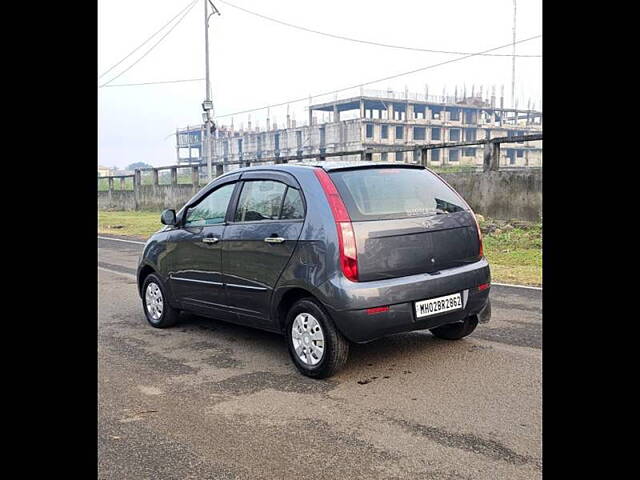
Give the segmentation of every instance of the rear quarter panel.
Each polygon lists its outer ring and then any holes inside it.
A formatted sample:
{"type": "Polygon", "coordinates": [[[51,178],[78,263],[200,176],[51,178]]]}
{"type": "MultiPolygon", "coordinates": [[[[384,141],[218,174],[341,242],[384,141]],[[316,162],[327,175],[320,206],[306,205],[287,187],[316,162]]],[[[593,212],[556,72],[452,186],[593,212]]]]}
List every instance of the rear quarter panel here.
{"type": "Polygon", "coordinates": [[[291,170],[301,185],[307,208],[306,216],[296,248],[289,262],[283,272],[274,291],[271,304],[272,319],[278,321],[277,307],[285,293],[293,288],[301,288],[308,291],[324,304],[329,300],[318,287],[334,275],[339,266],[339,258],[337,232],[334,220],[324,192],[314,173],[314,169],[301,168],[291,170]]]}

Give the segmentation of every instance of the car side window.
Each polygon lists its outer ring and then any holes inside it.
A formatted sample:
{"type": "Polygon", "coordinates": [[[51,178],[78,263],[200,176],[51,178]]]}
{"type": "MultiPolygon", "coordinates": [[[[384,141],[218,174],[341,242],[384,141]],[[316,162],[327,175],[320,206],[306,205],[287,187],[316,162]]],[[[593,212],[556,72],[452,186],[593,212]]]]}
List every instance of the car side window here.
{"type": "Polygon", "coordinates": [[[294,219],[304,219],[304,206],[300,192],[296,188],[288,187],[282,207],[281,219],[293,220],[294,219]]]}
{"type": "Polygon", "coordinates": [[[240,196],[234,217],[234,222],[244,222],[270,220],[279,220],[280,216],[283,200],[287,186],[280,182],[268,180],[255,180],[253,181],[245,181],[240,196]]]}
{"type": "Polygon", "coordinates": [[[211,193],[195,206],[188,209],[184,227],[202,226],[219,224],[224,222],[228,205],[234,189],[235,184],[227,184],[217,189],[211,193]]]}

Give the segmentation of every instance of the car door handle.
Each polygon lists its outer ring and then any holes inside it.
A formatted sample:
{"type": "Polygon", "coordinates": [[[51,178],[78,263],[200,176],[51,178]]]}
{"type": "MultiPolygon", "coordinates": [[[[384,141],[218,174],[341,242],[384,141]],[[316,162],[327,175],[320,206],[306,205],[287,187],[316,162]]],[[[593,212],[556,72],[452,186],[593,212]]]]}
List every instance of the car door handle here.
{"type": "Polygon", "coordinates": [[[286,240],[284,238],[280,237],[267,237],[263,240],[267,243],[282,243],[286,240]]]}
{"type": "Polygon", "coordinates": [[[214,244],[218,242],[219,242],[220,239],[217,237],[204,237],[202,240],[202,242],[210,244],[214,244]]]}

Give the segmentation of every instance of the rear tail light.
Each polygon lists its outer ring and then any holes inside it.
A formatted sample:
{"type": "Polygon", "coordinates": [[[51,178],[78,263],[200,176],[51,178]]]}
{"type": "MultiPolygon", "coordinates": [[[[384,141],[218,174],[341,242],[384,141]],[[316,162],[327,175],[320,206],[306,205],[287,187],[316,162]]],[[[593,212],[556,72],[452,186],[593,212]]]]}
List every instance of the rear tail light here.
{"type": "Polygon", "coordinates": [[[490,287],[490,283],[486,283],[479,285],[478,288],[479,291],[483,291],[489,288],[490,287]]]}
{"type": "Polygon", "coordinates": [[[326,171],[321,168],[316,168],[315,173],[323,189],[326,196],[333,215],[337,230],[339,244],[340,264],[342,271],[346,278],[354,282],[358,281],[357,251],[355,237],[350,217],[347,209],[334,184],[326,171]]]}
{"type": "Polygon", "coordinates": [[[376,314],[379,313],[388,312],[389,310],[389,306],[385,306],[381,307],[376,307],[367,309],[367,314],[370,315],[376,314]]]}
{"type": "Polygon", "coordinates": [[[479,256],[483,258],[483,243],[481,230],[476,216],[472,210],[471,213],[473,216],[476,224],[479,242],[479,256]]]}

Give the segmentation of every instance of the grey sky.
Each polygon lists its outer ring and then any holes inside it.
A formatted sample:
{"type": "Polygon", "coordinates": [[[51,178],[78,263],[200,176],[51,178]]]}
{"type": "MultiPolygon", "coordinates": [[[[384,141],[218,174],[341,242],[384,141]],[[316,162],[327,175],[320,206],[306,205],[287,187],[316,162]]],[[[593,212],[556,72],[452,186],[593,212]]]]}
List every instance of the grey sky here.
{"type": "MultiPolygon", "coordinates": [[[[216,114],[220,115],[302,97],[395,74],[451,59],[457,55],[407,51],[352,43],[296,30],[258,18],[213,0],[223,15],[212,17],[210,30],[212,90],[216,114]]],[[[431,49],[476,52],[509,43],[512,37],[513,0],[421,0],[325,0],[321,1],[281,0],[228,0],[237,5],[291,23],[322,31],[373,41],[431,49]]],[[[99,164],[123,167],[138,160],[158,166],[175,163],[175,137],[169,135],[178,127],[200,124],[205,82],[110,88],[98,89],[99,127],[99,164]]],[[[99,0],[99,73],[103,72],[127,54],[188,4],[191,0],[99,0]]],[[[204,77],[204,33],[203,4],[200,0],[181,23],[145,58],[113,83],[133,83],[204,77]]],[[[441,94],[445,85],[449,94],[466,84],[468,94],[472,85],[490,87],[496,85],[498,97],[501,85],[505,86],[505,103],[510,99],[511,57],[475,57],[455,63],[366,87],[374,89],[392,89],[423,92],[427,82],[430,94],[441,94]]],[[[520,106],[525,106],[530,97],[539,108],[542,95],[542,58],[518,58],[516,62],[516,93],[520,106]]],[[[542,33],[542,0],[519,0],[517,6],[517,38],[522,39],[542,33]]],[[[161,34],[99,81],[104,83],[123,70],[150,47],[161,34]]],[[[518,54],[541,54],[542,39],[536,39],[516,46],[518,54]]],[[[289,106],[296,119],[304,120],[306,101],[289,106]]],[[[281,124],[286,117],[286,106],[271,110],[271,117],[281,124]]],[[[251,113],[252,122],[264,126],[267,111],[251,113]]],[[[247,114],[234,117],[234,125],[247,124],[247,114]]],[[[333,97],[314,97],[313,102],[328,101],[333,97]]],[[[358,88],[338,95],[358,94],[358,88]]],[[[511,53],[511,46],[494,53],[511,53]]],[[[223,118],[218,123],[229,124],[231,119],[223,118]]]]}

